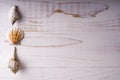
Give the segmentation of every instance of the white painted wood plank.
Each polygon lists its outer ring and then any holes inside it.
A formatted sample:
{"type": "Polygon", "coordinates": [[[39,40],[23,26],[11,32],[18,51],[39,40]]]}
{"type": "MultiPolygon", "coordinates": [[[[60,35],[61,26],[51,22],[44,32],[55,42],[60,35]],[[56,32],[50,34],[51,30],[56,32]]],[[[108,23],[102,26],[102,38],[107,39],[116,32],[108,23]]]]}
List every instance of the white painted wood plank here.
{"type": "MultiPolygon", "coordinates": [[[[49,17],[45,17],[55,9],[52,8],[54,5],[56,9],[58,6],[57,4],[53,5],[55,3],[61,3],[74,1],[72,0],[62,0],[56,1],[51,0],[50,2],[55,2],[53,3],[49,3],[48,4],[49,0],[45,0],[48,2],[42,2],[41,4],[41,0],[14,0],[10,1],[6,0],[0,0],[0,7],[1,11],[0,16],[1,18],[0,23],[1,21],[0,28],[0,51],[1,49],[0,56],[0,78],[4,80],[9,80],[7,79],[15,80],[19,79],[20,80],[40,80],[38,79],[45,80],[119,80],[120,78],[120,61],[119,63],[120,57],[120,53],[119,55],[120,49],[120,37],[119,39],[120,33],[120,17],[119,6],[120,2],[116,0],[117,1],[102,0],[98,1],[96,0],[92,0],[93,2],[104,3],[108,5],[109,9],[106,10],[96,15],[96,17],[92,18],[75,18],[70,15],[63,14],[59,13],[56,13],[49,17]],[[18,26],[22,28],[25,32],[25,37],[21,43],[21,45],[17,45],[17,52],[18,58],[20,61],[22,67],[19,72],[15,75],[7,68],[9,59],[10,59],[13,52],[13,46],[6,42],[6,32],[7,30],[11,25],[7,17],[9,9],[12,4],[16,4],[21,12],[21,16],[23,16],[20,21],[16,22],[14,26],[18,26]],[[44,14],[40,12],[43,9],[44,14]],[[32,18],[23,18],[27,16],[32,18]]],[[[74,0],[76,2],[90,2],[90,0],[74,0]]],[[[69,9],[69,7],[65,8],[64,9],[64,10],[69,9]]]]}

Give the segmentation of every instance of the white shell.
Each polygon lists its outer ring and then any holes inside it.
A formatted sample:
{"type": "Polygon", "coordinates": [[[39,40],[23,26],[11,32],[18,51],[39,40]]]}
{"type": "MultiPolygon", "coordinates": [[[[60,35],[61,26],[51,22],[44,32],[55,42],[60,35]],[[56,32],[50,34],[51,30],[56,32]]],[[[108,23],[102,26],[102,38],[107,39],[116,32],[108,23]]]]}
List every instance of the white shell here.
{"type": "Polygon", "coordinates": [[[8,66],[12,72],[16,74],[20,67],[19,68],[19,63],[16,59],[12,58],[11,58],[9,62],[8,66]]]}
{"type": "Polygon", "coordinates": [[[15,44],[19,43],[24,36],[24,31],[18,27],[11,27],[8,31],[7,36],[10,43],[15,44]]]}
{"type": "Polygon", "coordinates": [[[9,19],[12,24],[13,25],[16,21],[16,19],[17,21],[19,17],[17,9],[17,6],[13,5],[10,10],[8,16],[9,19]]]}
{"type": "Polygon", "coordinates": [[[10,60],[8,64],[8,66],[12,72],[16,74],[19,69],[20,69],[20,65],[16,58],[16,47],[14,47],[14,52],[13,56],[10,60]]]}

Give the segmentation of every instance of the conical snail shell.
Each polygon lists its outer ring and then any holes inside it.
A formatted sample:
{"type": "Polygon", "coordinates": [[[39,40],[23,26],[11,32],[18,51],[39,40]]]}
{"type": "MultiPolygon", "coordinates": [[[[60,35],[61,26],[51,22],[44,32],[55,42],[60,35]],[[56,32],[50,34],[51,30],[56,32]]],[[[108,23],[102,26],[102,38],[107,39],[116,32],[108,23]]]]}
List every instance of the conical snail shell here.
{"type": "Polygon", "coordinates": [[[19,15],[17,10],[17,6],[13,5],[10,10],[8,16],[9,20],[11,21],[12,25],[16,22],[17,19],[18,21],[19,15]]]}
{"type": "Polygon", "coordinates": [[[8,36],[9,41],[13,44],[16,44],[21,41],[21,40],[24,36],[24,34],[23,30],[18,27],[11,27],[8,32],[7,34],[8,36]]]}

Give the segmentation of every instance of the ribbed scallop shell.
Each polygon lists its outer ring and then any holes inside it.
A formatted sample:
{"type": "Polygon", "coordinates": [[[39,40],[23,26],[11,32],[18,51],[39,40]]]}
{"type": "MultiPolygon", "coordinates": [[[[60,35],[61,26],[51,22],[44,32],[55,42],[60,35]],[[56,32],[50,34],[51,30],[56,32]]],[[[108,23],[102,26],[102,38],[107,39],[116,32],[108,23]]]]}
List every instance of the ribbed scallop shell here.
{"type": "Polygon", "coordinates": [[[8,32],[7,34],[8,36],[9,41],[13,44],[15,44],[19,43],[24,36],[24,31],[18,27],[11,27],[8,32]]]}

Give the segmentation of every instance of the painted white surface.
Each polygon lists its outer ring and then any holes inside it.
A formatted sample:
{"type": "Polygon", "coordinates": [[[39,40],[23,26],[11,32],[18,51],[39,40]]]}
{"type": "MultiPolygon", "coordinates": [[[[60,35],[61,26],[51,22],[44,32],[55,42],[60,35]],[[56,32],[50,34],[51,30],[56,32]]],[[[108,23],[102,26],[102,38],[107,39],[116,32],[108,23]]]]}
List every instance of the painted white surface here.
{"type": "MultiPolygon", "coordinates": [[[[38,18],[40,13],[39,9],[40,5],[39,7],[40,0],[10,0],[12,1],[4,0],[0,0],[0,11],[1,9],[0,16],[0,51],[0,79],[3,80],[58,80],[120,80],[120,25],[120,14],[119,7],[120,1],[110,0],[98,0],[85,0],[86,3],[87,2],[101,2],[107,4],[109,7],[109,9],[97,14],[96,17],[92,18],[75,18],[69,15],[62,14],[58,13],[56,13],[48,18],[38,18]],[[7,42],[5,42],[6,38],[6,32],[9,28],[11,25],[8,19],[8,12],[13,3],[14,4],[18,5],[19,10],[21,14],[21,16],[26,16],[23,14],[25,14],[32,17],[31,19],[29,18],[21,18],[21,20],[17,22],[14,26],[18,26],[22,28],[25,32],[25,38],[22,40],[21,45],[17,45],[17,54],[22,66],[22,67],[16,75],[9,71],[8,67],[7,67],[9,59],[10,59],[13,51],[13,47],[7,42]],[[33,17],[38,16],[37,19],[33,17]],[[34,11],[37,9],[39,11],[34,11]],[[30,11],[31,12],[26,12],[26,11],[30,11]],[[23,46],[26,45],[27,43],[27,46],[23,46]],[[36,1],[38,2],[33,2],[36,1]]],[[[68,2],[71,0],[58,0],[56,1],[50,0],[47,1],[54,2],[68,2]]],[[[84,0],[77,0],[75,1],[83,2],[84,0]]],[[[76,0],[72,0],[70,1],[74,1],[76,0]]],[[[45,8],[40,8],[43,9],[45,8]]]]}

